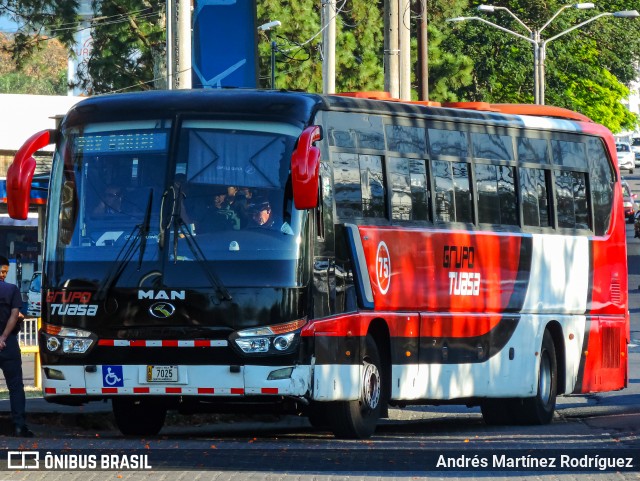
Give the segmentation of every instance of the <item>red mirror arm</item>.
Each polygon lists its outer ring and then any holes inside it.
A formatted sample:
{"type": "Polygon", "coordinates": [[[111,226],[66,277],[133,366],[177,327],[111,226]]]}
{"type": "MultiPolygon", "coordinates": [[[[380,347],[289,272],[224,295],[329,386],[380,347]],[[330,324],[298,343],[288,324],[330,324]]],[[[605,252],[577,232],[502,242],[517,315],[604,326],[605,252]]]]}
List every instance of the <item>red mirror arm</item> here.
{"type": "Polygon", "coordinates": [[[7,171],[6,183],[8,211],[11,218],[23,220],[27,218],[29,206],[31,189],[31,184],[36,165],[33,154],[39,150],[55,141],[54,131],[49,130],[45,130],[32,135],[22,146],[16,154],[13,161],[7,171]]]}

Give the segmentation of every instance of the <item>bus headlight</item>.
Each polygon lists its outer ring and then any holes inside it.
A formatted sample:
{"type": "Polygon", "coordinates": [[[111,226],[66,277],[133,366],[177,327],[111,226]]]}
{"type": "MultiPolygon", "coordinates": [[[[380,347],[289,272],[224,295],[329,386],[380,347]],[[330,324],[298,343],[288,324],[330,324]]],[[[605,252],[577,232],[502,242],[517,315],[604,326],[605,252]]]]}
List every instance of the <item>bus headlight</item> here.
{"type": "Polygon", "coordinates": [[[247,339],[237,339],[236,343],[244,353],[265,353],[269,351],[270,342],[268,338],[251,338],[247,339]]]}
{"type": "Polygon", "coordinates": [[[275,325],[252,328],[238,331],[231,336],[232,341],[238,346],[243,353],[250,354],[263,353],[261,354],[275,353],[279,354],[292,351],[299,337],[300,331],[306,323],[306,318],[294,321],[275,325]]]}
{"type": "Polygon", "coordinates": [[[79,338],[64,338],[62,344],[63,348],[62,349],[64,353],[85,353],[93,343],[93,339],[79,338]]]}
{"type": "Polygon", "coordinates": [[[42,329],[45,335],[47,351],[53,352],[61,352],[65,354],[83,354],[87,352],[94,343],[95,335],[88,331],[82,329],[74,328],[62,327],[49,324],[45,324],[42,329]]]}

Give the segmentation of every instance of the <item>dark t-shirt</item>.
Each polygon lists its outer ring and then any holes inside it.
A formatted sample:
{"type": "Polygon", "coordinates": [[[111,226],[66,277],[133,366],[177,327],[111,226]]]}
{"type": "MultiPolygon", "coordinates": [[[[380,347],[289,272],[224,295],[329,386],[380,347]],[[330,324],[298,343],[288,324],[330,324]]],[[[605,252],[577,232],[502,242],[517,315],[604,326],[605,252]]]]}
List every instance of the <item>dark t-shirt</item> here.
{"type": "MultiPolygon", "coordinates": [[[[11,310],[15,308],[21,309],[22,305],[22,300],[20,292],[16,285],[9,283],[0,281],[0,333],[1,335],[11,314],[11,310]]],[[[15,328],[13,332],[18,332],[15,328]]]]}

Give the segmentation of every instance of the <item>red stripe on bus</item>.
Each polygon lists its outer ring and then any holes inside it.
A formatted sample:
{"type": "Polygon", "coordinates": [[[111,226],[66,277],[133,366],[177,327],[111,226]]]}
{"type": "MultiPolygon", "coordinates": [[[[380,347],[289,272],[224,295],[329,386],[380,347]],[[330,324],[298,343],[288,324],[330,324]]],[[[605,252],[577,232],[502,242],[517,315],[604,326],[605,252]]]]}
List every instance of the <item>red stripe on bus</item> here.
{"type": "Polygon", "coordinates": [[[142,394],[151,392],[149,391],[151,390],[147,387],[134,387],[133,390],[134,393],[142,394]]]}
{"type": "Polygon", "coordinates": [[[130,342],[130,346],[133,347],[146,347],[146,340],[131,340],[130,342]]]}
{"type": "Polygon", "coordinates": [[[46,394],[56,394],[56,388],[45,388],[45,390],[44,390],[46,394]]]}
{"type": "Polygon", "coordinates": [[[178,340],[163,340],[162,343],[162,347],[178,347],[178,340]]]}
{"type": "Polygon", "coordinates": [[[194,346],[197,347],[208,347],[211,345],[211,341],[207,340],[195,340],[194,342],[194,346]]]}
{"type": "Polygon", "coordinates": [[[101,346],[109,346],[113,347],[115,343],[115,341],[111,339],[101,339],[98,341],[98,345],[101,346]]]}
{"type": "Polygon", "coordinates": [[[118,388],[111,387],[109,388],[102,388],[102,393],[105,394],[117,394],[118,392],[118,388]]]}
{"type": "Polygon", "coordinates": [[[86,388],[70,388],[70,394],[86,394],[86,388]]]}
{"type": "Polygon", "coordinates": [[[278,388],[261,388],[261,393],[264,394],[278,394],[278,388]]]}
{"type": "Polygon", "coordinates": [[[198,388],[197,392],[199,393],[197,394],[213,394],[215,393],[215,389],[213,388],[198,388]]]}
{"type": "Polygon", "coordinates": [[[165,392],[169,394],[178,394],[182,393],[182,388],[176,387],[167,387],[166,389],[165,387],[165,392]]]}
{"type": "Polygon", "coordinates": [[[244,394],[244,388],[231,388],[230,391],[231,394],[240,394],[240,395],[244,394]]]}

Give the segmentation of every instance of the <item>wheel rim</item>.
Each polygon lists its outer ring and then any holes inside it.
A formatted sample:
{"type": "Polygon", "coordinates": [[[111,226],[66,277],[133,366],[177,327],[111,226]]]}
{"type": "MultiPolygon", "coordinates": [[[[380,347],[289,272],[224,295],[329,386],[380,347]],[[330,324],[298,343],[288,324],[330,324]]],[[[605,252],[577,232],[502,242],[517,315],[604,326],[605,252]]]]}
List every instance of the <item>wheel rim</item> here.
{"type": "Polygon", "coordinates": [[[552,382],[551,375],[551,362],[547,351],[543,351],[541,359],[540,367],[539,382],[539,395],[542,402],[546,405],[548,404],[551,397],[551,386],[552,382]]]}
{"type": "Polygon", "coordinates": [[[380,400],[380,375],[377,366],[365,361],[364,366],[363,385],[362,402],[364,410],[368,411],[372,411],[376,409],[380,400]]]}

